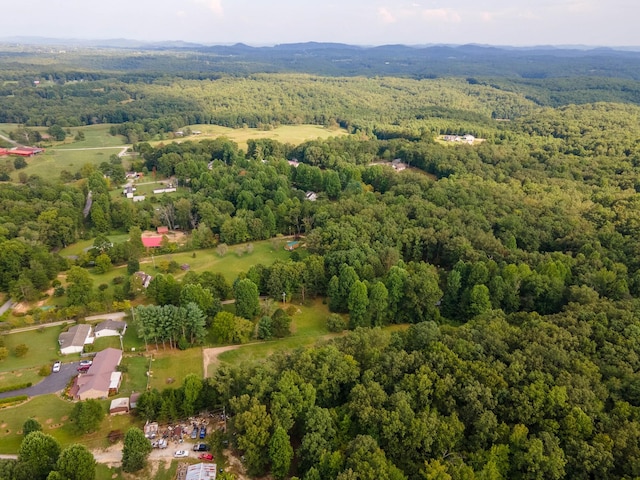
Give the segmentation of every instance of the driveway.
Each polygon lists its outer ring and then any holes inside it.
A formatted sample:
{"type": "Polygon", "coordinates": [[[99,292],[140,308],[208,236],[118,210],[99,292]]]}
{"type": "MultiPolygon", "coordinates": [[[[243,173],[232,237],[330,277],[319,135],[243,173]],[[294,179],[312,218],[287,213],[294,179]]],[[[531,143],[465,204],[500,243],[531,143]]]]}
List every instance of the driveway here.
{"type": "Polygon", "coordinates": [[[63,363],[59,372],[53,373],[46,377],[40,382],[30,387],[18,390],[14,390],[9,392],[4,392],[0,393],[0,398],[4,398],[22,395],[27,395],[31,397],[39,395],[54,393],[62,391],[73,377],[78,374],[77,370],[80,362],[76,361],[77,362],[63,363]]]}

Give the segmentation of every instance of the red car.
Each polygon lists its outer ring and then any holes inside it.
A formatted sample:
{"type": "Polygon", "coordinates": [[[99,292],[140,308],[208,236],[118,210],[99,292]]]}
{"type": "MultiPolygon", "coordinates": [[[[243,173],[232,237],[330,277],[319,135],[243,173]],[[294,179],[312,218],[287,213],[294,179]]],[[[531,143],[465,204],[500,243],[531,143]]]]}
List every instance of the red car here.
{"type": "Polygon", "coordinates": [[[198,459],[203,460],[209,460],[209,461],[213,460],[213,455],[210,453],[203,453],[198,456],[198,459]]]}

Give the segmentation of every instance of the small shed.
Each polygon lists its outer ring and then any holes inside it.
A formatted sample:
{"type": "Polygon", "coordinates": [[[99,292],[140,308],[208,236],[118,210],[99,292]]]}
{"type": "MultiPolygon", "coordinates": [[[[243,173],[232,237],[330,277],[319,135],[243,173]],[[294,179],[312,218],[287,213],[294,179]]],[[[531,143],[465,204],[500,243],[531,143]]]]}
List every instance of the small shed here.
{"type": "Polygon", "coordinates": [[[129,398],[129,403],[130,409],[135,409],[137,406],[137,402],[141,394],[142,393],[136,392],[132,392],[129,398]]]}
{"type": "Polygon", "coordinates": [[[157,233],[162,235],[165,234],[169,233],[169,228],[166,226],[161,226],[157,227],[157,233]]]}
{"type": "Polygon", "coordinates": [[[130,402],[129,398],[118,398],[111,401],[109,411],[110,415],[127,414],[130,410],[130,402]]]}

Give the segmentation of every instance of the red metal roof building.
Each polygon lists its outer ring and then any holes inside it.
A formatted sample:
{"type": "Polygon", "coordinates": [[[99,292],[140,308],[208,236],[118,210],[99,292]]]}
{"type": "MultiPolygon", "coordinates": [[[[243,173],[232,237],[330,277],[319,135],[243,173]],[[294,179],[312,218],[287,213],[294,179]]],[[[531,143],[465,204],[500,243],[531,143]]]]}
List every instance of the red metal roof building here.
{"type": "Polygon", "coordinates": [[[44,149],[35,147],[14,147],[16,148],[8,149],[0,148],[0,155],[16,155],[24,157],[31,157],[37,154],[44,152],[44,149]]]}
{"type": "Polygon", "coordinates": [[[142,242],[144,247],[149,248],[157,248],[161,246],[162,241],[162,237],[160,236],[154,237],[156,236],[152,237],[141,237],[142,242]]]}

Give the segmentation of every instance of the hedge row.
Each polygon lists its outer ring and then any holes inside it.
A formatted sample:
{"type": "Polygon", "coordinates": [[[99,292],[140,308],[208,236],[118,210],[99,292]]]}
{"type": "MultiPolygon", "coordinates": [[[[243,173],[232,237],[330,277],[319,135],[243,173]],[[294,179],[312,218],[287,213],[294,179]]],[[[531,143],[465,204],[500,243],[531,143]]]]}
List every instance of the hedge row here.
{"type": "Polygon", "coordinates": [[[12,403],[16,403],[24,401],[28,399],[28,395],[21,395],[19,396],[9,397],[1,399],[0,400],[0,405],[5,404],[12,403]]]}
{"type": "Polygon", "coordinates": [[[2,393],[10,391],[19,390],[25,388],[31,387],[33,382],[29,382],[27,383],[20,384],[16,385],[12,385],[3,387],[0,387],[0,393],[2,393]]]}

